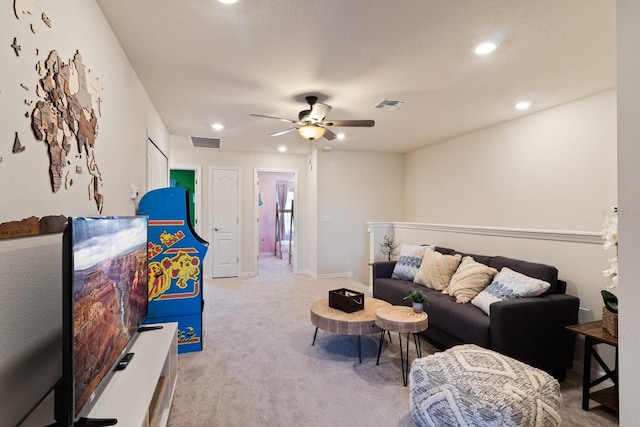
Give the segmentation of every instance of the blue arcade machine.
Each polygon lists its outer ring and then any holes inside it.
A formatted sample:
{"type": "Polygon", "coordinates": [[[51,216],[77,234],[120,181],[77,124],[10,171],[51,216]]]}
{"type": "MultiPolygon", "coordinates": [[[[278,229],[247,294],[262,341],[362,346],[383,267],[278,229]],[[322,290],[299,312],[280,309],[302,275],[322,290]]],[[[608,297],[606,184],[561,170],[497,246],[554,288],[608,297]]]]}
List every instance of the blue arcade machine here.
{"type": "Polygon", "coordinates": [[[189,192],[180,186],[153,190],[145,194],[140,200],[138,214],[148,216],[148,314],[146,323],[178,322],[178,353],[202,351],[203,341],[202,314],[204,303],[202,293],[202,267],[209,243],[197,235],[191,224],[188,205],[189,192]]]}

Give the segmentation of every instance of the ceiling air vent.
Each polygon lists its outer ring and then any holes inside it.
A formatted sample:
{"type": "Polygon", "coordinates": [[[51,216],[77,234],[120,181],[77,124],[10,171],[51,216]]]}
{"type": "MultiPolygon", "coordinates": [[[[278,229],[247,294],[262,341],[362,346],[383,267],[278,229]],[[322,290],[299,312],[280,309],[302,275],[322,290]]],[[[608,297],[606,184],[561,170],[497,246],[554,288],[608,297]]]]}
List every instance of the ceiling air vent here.
{"type": "Polygon", "coordinates": [[[395,110],[405,104],[407,101],[402,100],[384,99],[372,107],[376,109],[391,110],[395,110]]]}
{"type": "Polygon", "coordinates": [[[205,148],[212,148],[219,149],[221,145],[221,139],[219,138],[196,137],[191,137],[192,144],[194,147],[205,148]]]}

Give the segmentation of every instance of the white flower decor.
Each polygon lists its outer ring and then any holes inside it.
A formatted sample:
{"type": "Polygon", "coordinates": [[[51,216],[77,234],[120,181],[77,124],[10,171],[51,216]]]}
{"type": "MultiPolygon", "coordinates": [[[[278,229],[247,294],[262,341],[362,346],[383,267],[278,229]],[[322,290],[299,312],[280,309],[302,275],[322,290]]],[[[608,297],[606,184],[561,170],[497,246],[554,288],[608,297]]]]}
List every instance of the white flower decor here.
{"type": "Polygon", "coordinates": [[[617,256],[618,234],[618,211],[617,207],[613,206],[607,212],[602,231],[602,239],[604,240],[603,247],[606,251],[611,248],[615,248],[615,256],[609,260],[611,267],[603,271],[603,274],[607,280],[608,284],[608,288],[615,288],[618,284],[618,260],[617,256]]]}

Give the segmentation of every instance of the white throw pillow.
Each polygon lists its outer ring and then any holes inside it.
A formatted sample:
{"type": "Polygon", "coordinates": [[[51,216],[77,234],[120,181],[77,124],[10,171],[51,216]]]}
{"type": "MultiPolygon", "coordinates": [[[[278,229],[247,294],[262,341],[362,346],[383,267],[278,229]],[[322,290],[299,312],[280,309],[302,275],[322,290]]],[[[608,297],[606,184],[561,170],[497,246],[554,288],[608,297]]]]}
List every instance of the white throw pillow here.
{"type": "Polygon", "coordinates": [[[416,274],[420,266],[425,250],[433,251],[435,247],[426,245],[416,245],[402,244],[400,254],[391,277],[394,278],[413,281],[416,274]]]}
{"type": "Polygon", "coordinates": [[[491,283],[474,298],[471,303],[483,310],[486,314],[490,315],[490,305],[495,302],[515,299],[517,298],[537,296],[541,295],[549,289],[550,285],[548,282],[521,274],[506,267],[503,267],[491,283]]]}

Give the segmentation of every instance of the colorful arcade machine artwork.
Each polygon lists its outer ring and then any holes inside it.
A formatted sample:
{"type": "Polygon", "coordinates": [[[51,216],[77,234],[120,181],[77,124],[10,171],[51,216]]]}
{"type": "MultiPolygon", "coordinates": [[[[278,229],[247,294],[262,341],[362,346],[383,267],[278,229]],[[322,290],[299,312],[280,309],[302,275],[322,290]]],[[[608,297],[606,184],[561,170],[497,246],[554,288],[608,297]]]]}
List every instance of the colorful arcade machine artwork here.
{"type": "Polygon", "coordinates": [[[203,341],[202,318],[203,301],[202,292],[202,266],[209,244],[198,236],[192,226],[188,210],[188,201],[189,193],[181,186],[150,191],[141,198],[139,206],[138,215],[148,215],[148,317],[146,323],[178,322],[178,353],[202,351],[203,341]]]}

